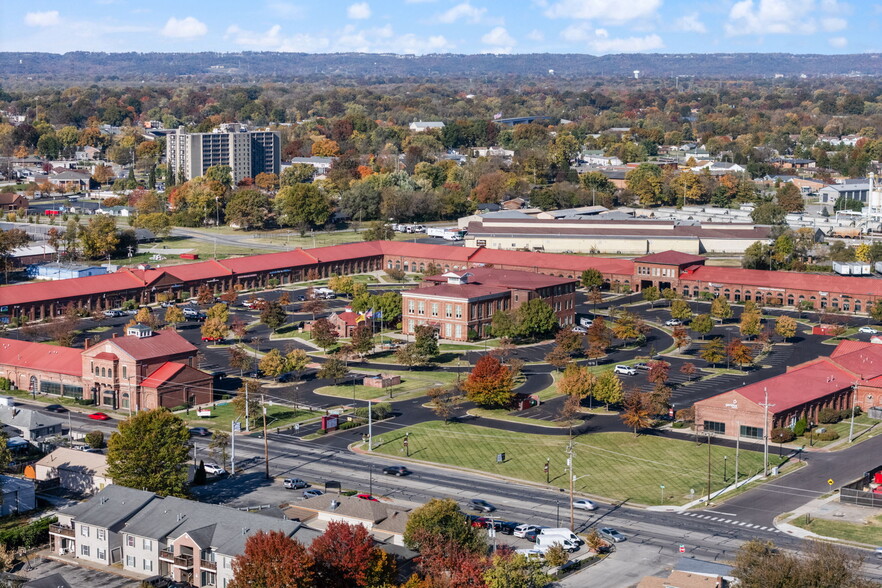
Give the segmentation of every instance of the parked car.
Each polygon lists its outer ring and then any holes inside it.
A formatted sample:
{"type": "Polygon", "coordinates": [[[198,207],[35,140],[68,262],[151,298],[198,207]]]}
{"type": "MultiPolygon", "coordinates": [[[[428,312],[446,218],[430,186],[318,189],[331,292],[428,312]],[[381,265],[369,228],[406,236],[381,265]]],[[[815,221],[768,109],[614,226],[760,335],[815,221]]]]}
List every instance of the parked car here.
{"type": "Polygon", "coordinates": [[[303,492],[303,498],[305,499],[312,498],[323,495],[324,493],[323,491],[316,489],[308,489],[303,492]]]}
{"type": "Polygon", "coordinates": [[[383,473],[387,475],[403,476],[407,475],[411,473],[405,466],[390,466],[383,468],[383,473]]]}
{"type": "Polygon", "coordinates": [[[142,581],[142,585],[146,585],[152,588],[168,588],[172,581],[172,580],[166,577],[156,575],[158,576],[152,576],[142,581]]]}
{"type": "Polygon", "coordinates": [[[665,321],[665,326],[679,326],[683,325],[681,320],[672,318],[665,321]]]}
{"type": "Polygon", "coordinates": [[[203,463],[205,473],[211,476],[218,476],[226,474],[226,470],[222,467],[217,464],[211,463],[203,463]]]}
{"type": "Polygon", "coordinates": [[[286,489],[303,489],[307,488],[311,485],[301,479],[297,478],[290,478],[288,479],[284,479],[283,484],[286,489]]]}
{"type": "Polygon", "coordinates": [[[357,494],[356,497],[362,499],[372,501],[377,501],[378,503],[378,499],[374,497],[370,494],[364,493],[360,494],[357,494]]]}
{"type": "Polygon", "coordinates": [[[543,528],[542,526],[533,524],[521,524],[514,529],[513,536],[523,538],[527,533],[532,532],[537,532],[543,528]]]}
{"type": "Polygon", "coordinates": [[[258,297],[260,298],[249,299],[245,300],[242,304],[245,308],[252,309],[259,309],[263,307],[266,303],[266,299],[258,297]]]}
{"type": "Polygon", "coordinates": [[[506,521],[499,522],[499,526],[498,530],[504,534],[508,535],[512,535],[516,529],[520,524],[516,522],[506,521]]]}
{"type": "Polygon", "coordinates": [[[864,326],[858,329],[860,333],[872,334],[876,334],[879,332],[875,328],[867,326],[864,326]]]}
{"type": "Polygon", "coordinates": [[[535,529],[533,530],[527,531],[523,536],[523,538],[531,542],[536,542],[539,535],[540,531],[535,529]]]}
{"type": "Polygon", "coordinates": [[[211,436],[211,431],[204,427],[194,427],[189,429],[190,436],[211,436]]]}
{"type": "Polygon", "coordinates": [[[88,418],[95,420],[106,421],[106,420],[110,420],[111,417],[102,412],[96,412],[88,415],[88,418]]]}
{"type": "Polygon", "coordinates": [[[472,499],[469,504],[470,508],[477,511],[484,512],[494,512],[496,509],[496,507],[490,503],[482,499],[472,499]]]}
{"type": "Polygon", "coordinates": [[[650,368],[649,364],[645,362],[639,362],[635,364],[632,366],[636,369],[641,370],[648,371],[650,368]]]}
{"type": "Polygon", "coordinates": [[[62,413],[67,412],[67,409],[61,405],[57,404],[52,404],[45,407],[45,410],[56,413],[62,413]]]}
{"type": "Polygon", "coordinates": [[[221,337],[201,336],[201,340],[204,342],[222,342],[225,338],[221,337]]]}
{"type": "Polygon", "coordinates": [[[636,369],[630,366],[620,364],[615,366],[614,373],[624,375],[636,375],[636,369]]]}
{"type": "Polygon", "coordinates": [[[468,521],[471,526],[477,528],[484,528],[488,520],[484,517],[477,515],[466,515],[468,521]]]}
{"type": "Polygon", "coordinates": [[[592,511],[597,510],[597,505],[590,500],[586,499],[579,499],[573,501],[573,508],[580,509],[588,511],[592,511]]]}
{"type": "Polygon", "coordinates": [[[620,532],[613,528],[608,528],[607,527],[599,529],[599,534],[605,538],[611,541],[616,543],[625,541],[626,537],[620,532]]]}
{"type": "Polygon", "coordinates": [[[125,313],[121,310],[117,309],[114,309],[110,310],[105,310],[103,313],[105,317],[112,318],[118,317],[125,316],[125,313]]]}
{"type": "Polygon", "coordinates": [[[176,302],[174,301],[164,301],[159,304],[163,308],[167,308],[171,307],[176,306],[176,302]]]}
{"type": "Polygon", "coordinates": [[[587,329],[585,327],[579,326],[575,326],[573,327],[572,327],[571,331],[575,333],[583,334],[587,333],[587,329]]]}

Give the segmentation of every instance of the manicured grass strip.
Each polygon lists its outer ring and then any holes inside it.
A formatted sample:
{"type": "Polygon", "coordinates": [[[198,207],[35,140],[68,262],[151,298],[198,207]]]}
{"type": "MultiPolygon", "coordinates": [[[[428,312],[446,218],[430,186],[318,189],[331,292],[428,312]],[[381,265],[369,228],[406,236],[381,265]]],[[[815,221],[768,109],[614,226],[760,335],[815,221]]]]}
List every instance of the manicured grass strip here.
{"type": "Polygon", "coordinates": [[[816,518],[807,523],[804,516],[800,516],[788,522],[789,523],[822,536],[835,538],[875,546],[882,545],[882,515],[870,519],[866,524],[853,523],[816,518]]]}
{"type": "MultiPolygon", "coordinates": [[[[185,420],[190,427],[203,427],[227,431],[231,431],[231,423],[238,415],[231,403],[218,403],[212,410],[212,416],[208,418],[198,418],[195,409],[191,409],[188,414],[184,412],[175,413],[180,417],[185,420]]],[[[267,407],[267,428],[273,428],[280,427],[308,420],[325,413],[313,411],[295,409],[291,407],[275,404],[267,407]]],[[[256,416],[256,423],[252,427],[252,431],[262,427],[262,413],[256,416]]]]}
{"type": "Polygon", "coordinates": [[[367,400],[372,399],[398,401],[424,396],[429,389],[444,384],[433,378],[412,378],[402,378],[402,384],[382,389],[368,386],[347,384],[335,386],[326,386],[316,389],[314,393],[346,399],[367,400]]]}
{"type": "MultiPolygon", "coordinates": [[[[706,492],[708,445],[647,435],[635,436],[629,433],[598,433],[578,437],[575,442],[575,487],[577,491],[619,500],[651,505],[662,504],[660,485],[664,485],[665,504],[682,504],[706,492]]],[[[430,421],[379,436],[377,451],[398,457],[403,454],[404,433],[410,433],[410,456],[415,459],[469,468],[545,484],[544,463],[550,457],[551,484],[564,488],[569,486],[565,472],[567,436],[531,435],[458,423],[445,424],[439,421],[430,421]],[[495,463],[499,453],[506,453],[505,463],[495,463]]],[[[734,481],[735,449],[711,445],[711,486],[714,491],[734,481]],[[724,456],[726,456],[727,482],[723,482],[724,456]]],[[[758,473],[762,467],[762,453],[743,450],[739,452],[741,478],[758,473]]],[[[778,456],[770,456],[774,465],[778,463],[778,456]]]]}
{"type": "Polygon", "coordinates": [[[468,411],[468,414],[485,418],[493,419],[536,426],[541,426],[553,428],[565,428],[569,425],[565,422],[536,419],[512,415],[508,409],[489,409],[473,408],[468,411]]]}

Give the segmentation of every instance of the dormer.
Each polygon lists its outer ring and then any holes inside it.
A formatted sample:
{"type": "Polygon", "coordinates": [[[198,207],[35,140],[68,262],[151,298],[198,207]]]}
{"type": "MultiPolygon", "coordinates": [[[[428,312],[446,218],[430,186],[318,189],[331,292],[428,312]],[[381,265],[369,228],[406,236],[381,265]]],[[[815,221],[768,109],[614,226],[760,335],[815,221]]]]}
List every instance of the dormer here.
{"type": "Polygon", "coordinates": [[[150,326],[141,324],[141,323],[129,326],[126,331],[126,336],[133,336],[137,338],[147,338],[153,336],[153,330],[150,326]]]}
{"type": "Polygon", "coordinates": [[[448,284],[455,285],[460,285],[467,284],[472,274],[468,272],[462,274],[458,274],[454,272],[449,272],[442,275],[442,277],[446,278],[448,284]]]}

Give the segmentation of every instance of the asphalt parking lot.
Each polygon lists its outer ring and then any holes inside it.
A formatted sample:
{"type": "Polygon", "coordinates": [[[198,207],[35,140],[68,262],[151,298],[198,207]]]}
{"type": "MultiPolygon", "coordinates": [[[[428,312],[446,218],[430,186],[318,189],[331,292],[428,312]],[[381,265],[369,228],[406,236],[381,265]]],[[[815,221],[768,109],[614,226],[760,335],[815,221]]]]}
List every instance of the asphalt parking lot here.
{"type": "Polygon", "coordinates": [[[109,588],[135,588],[141,585],[139,581],[109,573],[69,564],[55,560],[41,558],[37,558],[31,561],[31,571],[19,571],[15,575],[21,575],[33,580],[58,573],[72,586],[76,588],[94,587],[109,588]]]}

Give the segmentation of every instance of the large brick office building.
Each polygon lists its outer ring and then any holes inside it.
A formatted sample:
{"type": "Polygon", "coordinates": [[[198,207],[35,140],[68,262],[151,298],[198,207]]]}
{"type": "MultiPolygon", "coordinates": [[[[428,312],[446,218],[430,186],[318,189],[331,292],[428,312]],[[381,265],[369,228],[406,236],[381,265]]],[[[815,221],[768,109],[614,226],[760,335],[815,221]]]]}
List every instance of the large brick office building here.
{"type": "Polygon", "coordinates": [[[140,325],[129,328],[127,336],[108,339],[82,349],[77,349],[10,339],[0,339],[0,377],[5,377],[19,389],[37,393],[95,400],[95,404],[112,409],[136,410],[208,403],[213,400],[213,377],[195,368],[197,349],[173,330],[154,331],[140,325]]]}
{"type": "Polygon", "coordinates": [[[490,335],[490,327],[495,312],[513,310],[532,299],[539,298],[548,303],[554,310],[561,326],[573,325],[575,316],[575,292],[578,281],[572,278],[564,278],[523,271],[493,269],[484,267],[448,272],[442,275],[427,277],[420,288],[402,292],[402,329],[405,334],[413,334],[416,327],[422,325],[432,325],[443,339],[464,341],[472,337],[485,337],[490,335]]]}
{"type": "Polygon", "coordinates": [[[387,241],[348,244],[178,265],[149,269],[127,269],[111,274],[46,283],[29,283],[0,288],[0,321],[9,321],[14,315],[37,320],[62,314],[68,304],[91,310],[114,308],[130,298],[141,304],[155,303],[157,294],[172,293],[179,299],[193,297],[200,286],[207,286],[218,293],[232,287],[250,288],[303,281],[309,275],[325,278],[336,274],[345,275],[385,269],[399,269],[410,272],[423,272],[432,263],[446,273],[481,267],[516,270],[577,279],[585,269],[592,268],[602,273],[606,286],[614,290],[638,291],[649,285],[672,288],[689,299],[707,295],[725,297],[734,303],[752,300],[765,304],[797,305],[804,301],[814,307],[863,313],[877,300],[882,299],[882,280],[868,278],[706,266],[704,257],[671,251],[629,259],[488,249],[387,241]]]}
{"type": "Polygon", "coordinates": [[[778,427],[792,427],[801,417],[810,423],[819,423],[818,414],[823,409],[843,410],[852,408],[852,403],[863,410],[882,405],[882,345],[857,341],[842,341],[829,357],[821,357],[790,368],[783,374],[723,393],[695,403],[695,422],[698,430],[726,436],[761,439],[765,436],[765,420],[767,415],[769,431],[778,427]],[[768,415],[764,407],[768,403],[768,415]]]}

